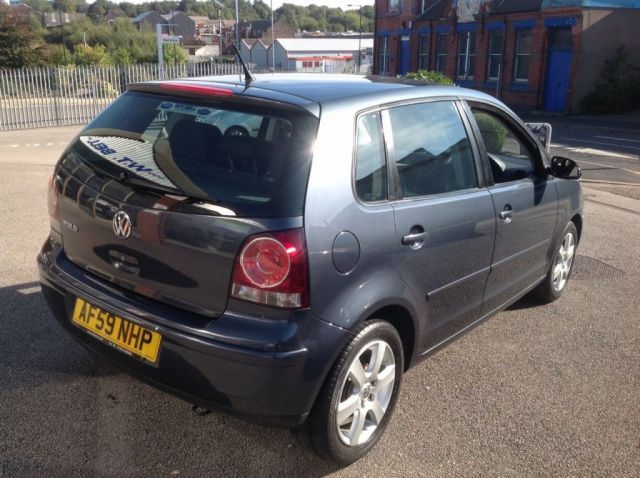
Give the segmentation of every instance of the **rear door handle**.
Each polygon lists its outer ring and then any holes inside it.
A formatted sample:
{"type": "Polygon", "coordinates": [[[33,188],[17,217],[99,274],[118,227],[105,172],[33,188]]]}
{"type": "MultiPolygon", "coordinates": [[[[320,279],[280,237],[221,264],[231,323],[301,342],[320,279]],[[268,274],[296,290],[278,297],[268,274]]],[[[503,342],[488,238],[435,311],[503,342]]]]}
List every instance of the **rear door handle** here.
{"type": "Polygon", "coordinates": [[[420,248],[429,235],[426,231],[421,231],[423,232],[418,232],[409,234],[402,237],[402,244],[407,245],[413,248],[420,248]]]}

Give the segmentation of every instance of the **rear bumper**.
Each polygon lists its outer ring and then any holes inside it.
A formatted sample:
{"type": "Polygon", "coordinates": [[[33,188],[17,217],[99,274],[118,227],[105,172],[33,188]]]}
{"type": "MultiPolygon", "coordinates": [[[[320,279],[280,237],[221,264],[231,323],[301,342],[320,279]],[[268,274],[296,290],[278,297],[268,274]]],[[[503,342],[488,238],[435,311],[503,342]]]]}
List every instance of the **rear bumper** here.
{"type": "Polygon", "coordinates": [[[296,312],[286,321],[227,312],[214,320],[191,314],[187,321],[182,312],[174,327],[165,307],[155,310],[147,299],[136,302],[135,294],[114,288],[70,263],[58,245],[48,240],[38,258],[42,291],[56,319],[69,334],[91,351],[108,359],[142,380],[188,401],[210,409],[221,409],[246,416],[252,420],[278,426],[294,427],[304,422],[326,375],[335,358],[346,342],[348,332],[313,317],[309,310],[296,312]],[[70,322],[76,296],[142,326],[159,332],[163,338],[157,366],[153,366],[118,350],[70,322]]]}

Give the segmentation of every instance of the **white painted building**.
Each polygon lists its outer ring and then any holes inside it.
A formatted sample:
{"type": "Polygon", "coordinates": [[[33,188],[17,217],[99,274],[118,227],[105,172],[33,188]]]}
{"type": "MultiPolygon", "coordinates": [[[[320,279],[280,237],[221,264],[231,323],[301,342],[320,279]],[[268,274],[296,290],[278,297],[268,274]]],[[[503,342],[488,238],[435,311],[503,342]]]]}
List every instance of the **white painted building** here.
{"type": "MultiPolygon", "coordinates": [[[[368,72],[372,61],[373,38],[353,38],[280,38],[275,41],[273,48],[275,48],[275,69],[279,71],[318,72],[352,72],[356,69],[359,46],[361,50],[361,72],[368,72]]],[[[271,67],[272,57],[271,49],[267,49],[267,67],[271,67]]]]}

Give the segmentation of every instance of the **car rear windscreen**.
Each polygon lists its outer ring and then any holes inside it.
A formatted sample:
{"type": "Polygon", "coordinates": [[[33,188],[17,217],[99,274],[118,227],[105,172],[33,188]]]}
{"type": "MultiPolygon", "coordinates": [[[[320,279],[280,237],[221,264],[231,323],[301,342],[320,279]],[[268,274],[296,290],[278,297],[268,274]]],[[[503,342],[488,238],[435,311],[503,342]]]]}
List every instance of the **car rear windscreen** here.
{"type": "Polygon", "coordinates": [[[148,93],[128,92],[117,100],[82,131],[71,150],[99,172],[124,180],[132,178],[153,188],[154,184],[169,192],[173,191],[221,205],[233,215],[244,217],[289,217],[301,215],[318,120],[309,114],[258,105],[243,105],[168,97],[148,93]]]}

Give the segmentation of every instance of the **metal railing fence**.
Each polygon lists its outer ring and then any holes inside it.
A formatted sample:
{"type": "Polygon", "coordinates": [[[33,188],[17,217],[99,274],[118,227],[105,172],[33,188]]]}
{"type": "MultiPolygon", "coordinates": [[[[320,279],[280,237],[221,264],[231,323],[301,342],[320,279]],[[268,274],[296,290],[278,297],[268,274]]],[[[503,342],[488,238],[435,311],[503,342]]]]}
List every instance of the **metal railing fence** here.
{"type": "Polygon", "coordinates": [[[241,68],[234,64],[223,64],[204,62],[181,65],[165,65],[163,73],[157,64],[148,64],[109,66],[74,66],[39,68],[29,68],[14,70],[0,69],[0,131],[7,130],[80,124],[87,123],[123,92],[129,83],[154,80],[229,74],[238,74],[241,68]]]}

